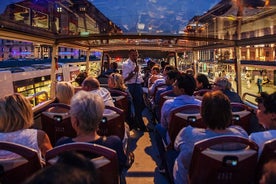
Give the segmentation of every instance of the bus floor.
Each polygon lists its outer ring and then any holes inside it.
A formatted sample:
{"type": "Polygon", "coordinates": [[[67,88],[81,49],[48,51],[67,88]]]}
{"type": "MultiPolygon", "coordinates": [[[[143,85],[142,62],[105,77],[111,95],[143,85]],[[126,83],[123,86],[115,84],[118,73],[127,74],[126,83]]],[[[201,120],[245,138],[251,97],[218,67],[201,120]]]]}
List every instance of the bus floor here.
{"type": "MultiPolygon", "coordinates": [[[[156,148],[153,136],[153,132],[145,132],[135,131],[134,129],[133,133],[134,133],[130,138],[130,150],[134,152],[135,158],[134,162],[130,169],[127,171],[126,176],[126,183],[129,184],[169,184],[169,182],[167,178],[162,174],[158,172],[158,169],[156,163],[158,157],[157,156],[157,148],[156,148]]],[[[145,124],[146,124],[151,127],[151,123],[148,123],[147,118],[144,118],[145,124]]]]}

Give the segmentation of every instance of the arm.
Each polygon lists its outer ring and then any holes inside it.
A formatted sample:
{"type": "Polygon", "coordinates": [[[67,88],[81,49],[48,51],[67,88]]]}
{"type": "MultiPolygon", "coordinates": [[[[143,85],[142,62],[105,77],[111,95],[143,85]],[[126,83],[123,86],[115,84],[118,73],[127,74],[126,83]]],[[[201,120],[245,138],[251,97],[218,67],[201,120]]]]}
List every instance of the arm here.
{"type": "Polygon", "coordinates": [[[48,136],[44,131],[40,130],[38,130],[37,133],[38,146],[41,151],[42,157],[44,157],[46,152],[47,151],[51,149],[52,149],[52,145],[51,144],[48,136]]]}

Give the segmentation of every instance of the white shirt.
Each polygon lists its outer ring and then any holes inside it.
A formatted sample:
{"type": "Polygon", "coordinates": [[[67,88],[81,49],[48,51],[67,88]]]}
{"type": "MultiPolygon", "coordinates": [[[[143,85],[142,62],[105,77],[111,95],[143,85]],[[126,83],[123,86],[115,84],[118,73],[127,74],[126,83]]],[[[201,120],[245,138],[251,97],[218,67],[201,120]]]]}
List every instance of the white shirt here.
{"type": "Polygon", "coordinates": [[[98,88],[100,89],[93,90],[89,92],[94,93],[95,93],[102,97],[105,105],[108,106],[113,106],[113,107],[115,106],[112,98],[110,93],[106,88],[100,87],[98,88]]]}
{"type": "MultiPolygon", "coordinates": [[[[122,75],[124,79],[127,78],[130,73],[133,72],[136,66],[136,65],[132,60],[128,59],[124,62],[123,61],[122,70],[122,75]]],[[[140,84],[144,81],[143,80],[141,72],[141,68],[139,65],[139,72],[137,73],[130,79],[125,82],[127,84],[133,84],[135,83],[140,84]]]]}

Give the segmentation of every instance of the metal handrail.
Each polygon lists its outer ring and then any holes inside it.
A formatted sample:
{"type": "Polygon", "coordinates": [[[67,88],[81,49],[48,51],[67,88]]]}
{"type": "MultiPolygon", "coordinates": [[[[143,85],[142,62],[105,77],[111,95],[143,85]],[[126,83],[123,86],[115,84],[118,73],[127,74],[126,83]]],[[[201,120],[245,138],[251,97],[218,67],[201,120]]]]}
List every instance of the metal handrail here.
{"type": "Polygon", "coordinates": [[[46,95],[46,98],[48,101],[49,97],[49,96],[47,92],[45,91],[40,91],[42,92],[38,92],[32,95],[33,96],[28,96],[27,99],[30,100],[31,100],[36,97],[44,94],[46,95]]]}
{"type": "Polygon", "coordinates": [[[242,101],[248,106],[255,110],[259,109],[258,108],[257,105],[257,101],[256,103],[255,100],[258,96],[259,97],[258,95],[246,92],[242,95],[242,101]],[[247,98],[248,96],[254,99],[254,100],[250,100],[247,98]]]}

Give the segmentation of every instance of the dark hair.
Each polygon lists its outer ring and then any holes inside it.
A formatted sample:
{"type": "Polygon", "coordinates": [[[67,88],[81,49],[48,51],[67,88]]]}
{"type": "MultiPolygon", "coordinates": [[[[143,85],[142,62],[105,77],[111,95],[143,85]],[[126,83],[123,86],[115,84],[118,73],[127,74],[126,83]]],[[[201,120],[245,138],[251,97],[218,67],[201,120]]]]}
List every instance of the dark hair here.
{"type": "Polygon", "coordinates": [[[258,103],[262,103],[264,105],[265,109],[264,113],[276,113],[276,92],[275,92],[271,94],[269,94],[265,92],[261,92],[260,97],[257,97],[256,100],[258,103]]]}
{"type": "Polygon", "coordinates": [[[211,86],[207,77],[207,76],[201,73],[198,73],[196,76],[196,80],[200,83],[202,83],[202,88],[200,89],[211,89],[211,86]]]}
{"type": "Polygon", "coordinates": [[[168,71],[176,69],[175,68],[175,67],[171,65],[166,65],[164,69],[164,70],[168,71]]]}
{"type": "Polygon", "coordinates": [[[67,152],[61,155],[60,155],[59,159],[56,164],[53,165],[45,168],[39,171],[31,177],[24,182],[24,184],[58,184],[62,183],[71,184],[98,184],[98,180],[96,170],[93,163],[82,155],[77,153],[71,152],[67,152]]]}
{"type": "Polygon", "coordinates": [[[167,77],[170,79],[177,79],[179,77],[180,73],[176,70],[171,70],[167,72],[167,77]]]}
{"type": "Polygon", "coordinates": [[[111,65],[114,70],[116,70],[118,67],[118,63],[116,62],[112,62],[111,65]]]}
{"type": "Polygon", "coordinates": [[[79,86],[81,86],[83,81],[84,81],[87,76],[87,73],[86,72],[82,72],[78,74],[75,80],[75,82],[77,82],[79,86]]]}
{"type": "Polygon", "coordinates": [[[177,85],[179,89],[180,88],[184,89],[185,93],[186,94],[190,96],[192,96],[195,90],[196,86],[196,82],[193,76],[185,73],[183,73],[179,75],[176,80],[177,80],[176,85],[177,85]]]}
{"type": "Polygon", "coordinates": [[[224,129],[228,127],[231,123],[232,121],[232,112],[229,98],[220,91],[218,90],[216,91],[208,92],[204,94],[202,101],[201,108],[201,115],[204,122],[210,129],[224,129]]]}

